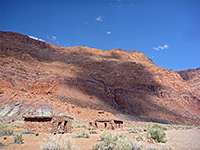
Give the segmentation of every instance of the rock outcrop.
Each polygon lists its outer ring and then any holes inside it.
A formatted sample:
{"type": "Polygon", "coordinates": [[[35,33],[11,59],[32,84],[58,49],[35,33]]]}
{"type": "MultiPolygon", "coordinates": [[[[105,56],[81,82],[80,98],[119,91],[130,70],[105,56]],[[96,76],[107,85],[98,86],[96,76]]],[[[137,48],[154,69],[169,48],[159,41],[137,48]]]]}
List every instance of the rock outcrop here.
{"type": "Polygon", "coordinates": [[[180,71],[178,71],[178,72],[183,79],[184,80],[187,82],[190,87],[191,91],[193,94],[194,95],[200,99],[200,68],[196,68],[198,69],[191,69],[180,71]]]}
{"type": "Polygon", "coordinates": [[[134,51],[127,51],[119,49],[114,49],[107,51],[86,47],[61,47],[40,41],[35,40],[21,34],[12,32],[0,32],[0,117],[5,118],[11,118],[20,119],[23,114],[29,114],[50,115],[53,113],[60,113],[70,115],[74,117],[78,120],[88,120],[98,118],[112,118],[119,114],[129,115],[146,118],[152,118],[165,120],[173,123],[192,124],[200,124],[200,94],[199,89],[200,83],[199,68],[193,78],[193,73],[181,71],[177,72],[160,67],[154,64],[153,61],[140,52],[134,51]]]}

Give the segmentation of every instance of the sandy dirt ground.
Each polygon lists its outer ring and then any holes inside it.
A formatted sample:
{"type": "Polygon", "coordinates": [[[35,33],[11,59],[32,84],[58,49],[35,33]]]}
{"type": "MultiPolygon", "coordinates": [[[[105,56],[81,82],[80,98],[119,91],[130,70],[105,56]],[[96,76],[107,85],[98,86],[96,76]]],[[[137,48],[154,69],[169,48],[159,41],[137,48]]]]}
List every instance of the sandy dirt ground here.
{"type": "Polygon", "coordinates": [[[200,129],[188,129],[184,130],[172,130],[166,131],[167,139],[168,140],[166,144],[168,146],[176,150],[200,150],[200,129]]]}
{"type": "MultiPolygon", "coordinates": [[[[185,130],[170,130],[166,131],[167,139],[167,143],[160,143],[152,144],[150,145],[156,147],[160,148],[165,147],[171,148],[174,150],[200,150],[200,129],[187,129],[185,130]]],[[[8,138],[2,142],[6,145],[0,148],[2,150],[40,150],[40,148],[43,142],[48,136],[53,136],[50,134],[42,134],[42,133],[38,136],[33,135],[35,134],[23,134],[24,143],[22,144],[13,144],[13,137],[11,136],[5,136],[8,138]]],[[[76,134],[76,133],[67,134],[61,135],[55,135],[57,136],[61,136],[68,137],[72,138],[72,139],[77,147],[77,150],[92,150],[92,146],[96,144],[100,140],[99,136],[102,132],[99,131],[99,134],[96,134],[90,135],[90,138],[75,138],[76,134]]],[[[120,131],[123,133],[131,137],[136,134],[131,134],[125,131],[120,131]]],[[[111,133],[114,132],[121,132],[119,131],[106,131],[111,133]]],[[[0,138],[3,139],[3,137],[0,138]]]]}

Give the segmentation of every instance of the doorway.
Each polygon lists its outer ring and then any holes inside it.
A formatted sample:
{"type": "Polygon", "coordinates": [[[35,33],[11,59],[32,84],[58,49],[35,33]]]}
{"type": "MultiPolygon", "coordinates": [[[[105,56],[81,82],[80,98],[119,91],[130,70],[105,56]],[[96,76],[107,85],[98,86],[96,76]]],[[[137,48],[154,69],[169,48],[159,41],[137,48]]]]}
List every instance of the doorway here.
{"type": "Polygon", "coordinates": [[[106,130],[107,124],[108,123],[104,123],[105,127],[106,130]]]}
{"type": "Polygon", "coordinates": [[[58,122],[58,124],[57,129],[61,129],[61,122],[58,122]]]}
{"type": "Polygon", "coordinates": [[[68,132],[68,121],[65,121],[64,124],[64,131],[67,132],[68,132]]]}

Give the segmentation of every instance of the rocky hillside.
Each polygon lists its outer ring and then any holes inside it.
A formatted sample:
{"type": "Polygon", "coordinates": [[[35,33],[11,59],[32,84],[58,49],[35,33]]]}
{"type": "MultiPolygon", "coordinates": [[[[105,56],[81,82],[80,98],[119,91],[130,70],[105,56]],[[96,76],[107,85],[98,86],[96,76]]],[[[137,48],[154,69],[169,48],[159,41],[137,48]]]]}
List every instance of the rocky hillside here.
{"type": "Polygon", "coordinates": [[[198,97],[200,97],[200,68],[196,68],[198,69],[190,69],[182,71],[178,71],[178,72],[183,79],[187,82],[190,87],[194,96],[195,95],[198,97]]]}
{"type": "Polygon", "coordinates": [[[121,114],[129,116],[160,119],[175,123],[196,124],[200,124],[200,101],[199,82],[200,78],[198,72],[192,77],[187,78],[188,73],[181,72],[177,72],[160,67],[154,64],[153,61],[140,52],[134,51],[127,51],[119,49],[114,49],[107,51],[86,47],[70,47],[66,48],[52,45],[44,42],[35,40],[21,34],[12,32],[0,32],[0,117],[6,119],[20,119],[23,114],[49,115],[62,113],[73,116],[77,120],[88,120],[98,118],[113,118],[121,114]]]}

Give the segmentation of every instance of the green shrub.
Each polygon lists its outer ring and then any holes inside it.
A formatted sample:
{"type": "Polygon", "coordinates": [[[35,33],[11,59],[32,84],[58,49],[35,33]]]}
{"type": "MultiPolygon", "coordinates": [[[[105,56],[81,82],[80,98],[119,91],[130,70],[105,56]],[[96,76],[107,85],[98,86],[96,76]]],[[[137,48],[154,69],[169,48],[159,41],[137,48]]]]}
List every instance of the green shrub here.
{"type": "Polygon", "coordinates": [[[36,133],[35,136],[39,136],[39,133],[36,133]]]}
{"type": "Polygon", "coordinates": [[[83,130],[78,133],[77,134],[76,138],[89,138],[90,136],[88,132],[88,131],[83,130]]]}
{"type": "Polygon", "coordinates": [[[16,135],[18,134],[14,135],[14,143],[18,144],[22,144],[24,139],[23,140],[22,134],[18,135],[16,135]]]}
{"type": "Polygon", "coordinates": [[[16,127],[18,129],[21,127],[17,125],[14,125],[14,127],[16,127]]]}
{"type": "Polygon", "coordinates": [[[77,150],[77,149],[73,141],[69,138],[63,136],[59,136],[56,135],[48,137],[45,141],[42,142],[40,146],[41,150],[77,150]]]}
{"type": "Polygon", "coordinates": [[[76,128],[81,128],[81,126],[79,125],[77,125],[76,128]]]}
{"type": "Polygon", "coordinates": [[[166,134],[164,133],[164,129],[160,126],[155,124],[154,126],[149,129],[148,134],[155,142],[161,142],[165,143],[166,141],[165,137],[166,139],[166,134]]]}
{"type": "Polygon", "coordinates": [[[0,137],[6,135],[11,136],[9,135],[13,135],[14,131],[12,126],[9,126],[1,124],[0,127],[0,137]]]}
{"type": "Polygon", "coordinates": [[[118,134],[117,133],[113,134],[104,134],[100,136],[101,140],[100,142],[93,146],[93,150],[103,150],[101,149],[110,150],[130,150],[134,149],[133,146],[133,141],[132,141],[126,136],[122,134],[118,134]]]}

